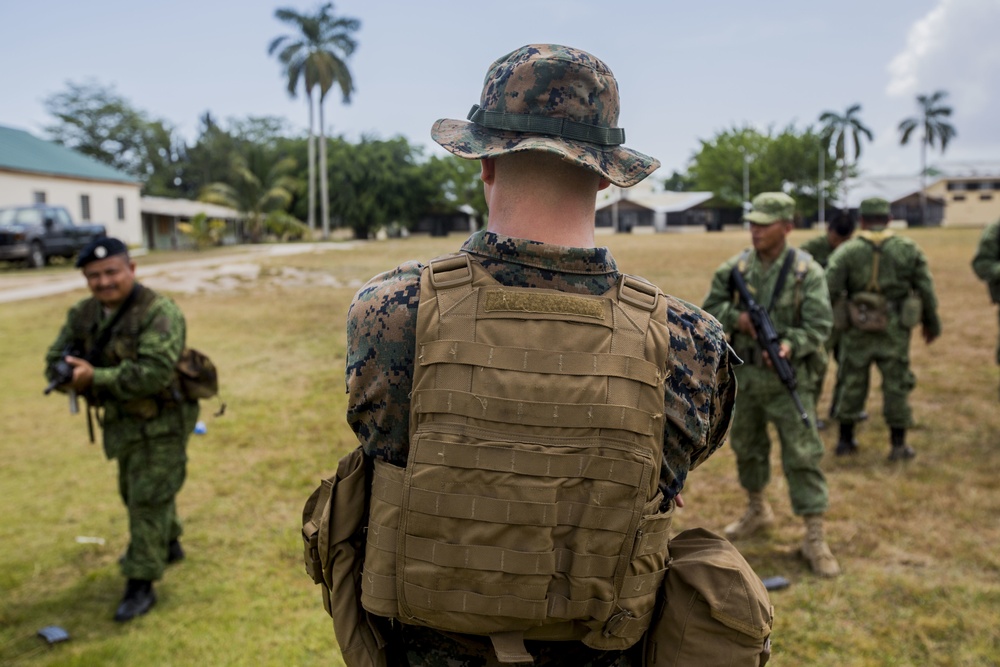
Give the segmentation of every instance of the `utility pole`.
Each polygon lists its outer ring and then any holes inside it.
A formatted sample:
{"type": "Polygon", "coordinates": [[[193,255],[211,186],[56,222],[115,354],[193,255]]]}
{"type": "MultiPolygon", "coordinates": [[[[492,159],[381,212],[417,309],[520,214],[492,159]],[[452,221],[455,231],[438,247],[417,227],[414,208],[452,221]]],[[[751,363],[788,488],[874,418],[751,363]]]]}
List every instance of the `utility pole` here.
{"type": "Polygon", "coordinates": [[[818,222],[822,225],[825,221],[825,151],[821,148],[819,152],[819,169],[818,218],[818,222]]]}

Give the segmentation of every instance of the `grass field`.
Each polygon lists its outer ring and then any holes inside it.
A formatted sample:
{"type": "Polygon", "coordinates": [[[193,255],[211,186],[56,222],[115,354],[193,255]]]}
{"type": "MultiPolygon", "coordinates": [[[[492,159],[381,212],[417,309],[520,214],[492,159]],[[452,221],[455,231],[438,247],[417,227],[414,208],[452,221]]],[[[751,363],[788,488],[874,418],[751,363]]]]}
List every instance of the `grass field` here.
{"type": "MultiPolygon", "coordinates": [[[[367,278],[408,258],[425,259],[459,247],[462,237],[418,238],[362,244],[353,250],[268,258],[259,279],[230,290],[174,295],[188,317],[189,343],[209,353],[220,368],[226,416],[213,419],[214,403],[202,403],[208,434],[191,436],[188,478],[177,503],[187,525],[183,541],[189,558],[170,569],[157,588],[159,603],[152,613],[124,626],[110,620],[123,588],[116,561],[128,542],[126,516],[116,492],[116,466],[87,441],[85,417],[69,415],[64,396],[43,397],[42,360],[70,305],[86,291],[0,306],[0,495],[0,664],[61,665],[336,665],[342,664],[318,591],[304,573],[299,533],[301,505],[318,482],[356,442],[344,419],[344,321],[351,296],[367,278]],[[48,624],[66,628],[72,640],[48,648],[34,633],[48,624]],[[305,272],[305,284],[288,285],[279,278],[289,266],[305,272]],[[104,544],[78,542],[77,537],[100,537],[104,544]]],[[[912,397],[918,425],[909,437],[919,456],[904,466],[887,464],[888,438],[877,389],[868,404],[873,418],[859,427],[860,454],[850,460],[824,459],[831,492],[827,537],[845,572],[838,580],[811,577],[796,554],[802,526],[791,514],[777,456],[769,495],[779,520],[771,536],[738,544],[761,576],[784,575],[793,585],[771,596],[776,609],[772,665],[880,666],[885,665],[979,666],[1000,664],[1000,410],[994,353],[998,315],[969,267],[979,230],[906,230],[927,251],[938,289],[945,334],[929,348],[914,337],[912,357],[919,383],[912,397]]],[[[749,242],[746,232],[602,236],[623,268],[646,276],[673,294],[700,304],[715,266],[749,242]]],[[[725,447],[690,477],[676,529],[703,525],[717,531],[744,510],[732,453],[725,447]]],[[[835,425],[823,434],[830,453],[836,438],[835,425]]],[[[828,390],[819,403],[823,415],[829,403],[828,390]]],[[[793,244],[812,235],[797,230],[793,244]]]]}

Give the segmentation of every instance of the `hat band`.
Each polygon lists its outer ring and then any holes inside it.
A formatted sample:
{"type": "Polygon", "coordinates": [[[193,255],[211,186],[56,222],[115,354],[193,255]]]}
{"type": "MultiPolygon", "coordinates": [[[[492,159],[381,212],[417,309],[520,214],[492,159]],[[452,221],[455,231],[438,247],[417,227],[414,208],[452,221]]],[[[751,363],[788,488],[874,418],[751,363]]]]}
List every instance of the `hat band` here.
{"type": "Polygon", "coordinates": [[[550,135],[572,140],[584,141],[604,146],[617,146],[625,143],[625,132],[623,128],[612,128],[597,126],[568,119],[526,114],[511,114],[486,110],[475,104],[466,118],[475,124],[492,129],[550,135]]]}

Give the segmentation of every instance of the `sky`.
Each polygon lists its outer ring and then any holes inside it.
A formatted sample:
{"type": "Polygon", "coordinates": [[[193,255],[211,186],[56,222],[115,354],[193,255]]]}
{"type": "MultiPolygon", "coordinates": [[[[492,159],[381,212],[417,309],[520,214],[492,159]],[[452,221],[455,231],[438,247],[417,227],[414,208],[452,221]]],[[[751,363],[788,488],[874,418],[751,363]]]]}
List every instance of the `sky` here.
{"type": "MultiPolygon", "coordinates": [[[[325,107],[328,133],[355,141],[364,135],[387,139],[401,134],[429,154],[444,154],[429,138],[430,126],[440,117],[463,119],[480,95],[485,71],[495,59],[527,43],[554,42],[581,48],[605,60],[617,77],[622,97],[621,127],[626,128],[626,145],[662,160],[659,178],[684,169],[703,141],[733,126],[751,125],[762,130],[816,125],[822,111],[844,112],[851,104],[861,103],[860,119],[874,132],[875,141],[863,145],[859,167],[865,175],[915,175],[920,170],[918,140],[899,146],[898,122],[917,113],[916,94],[946,89],[957,135],[943,156],[931,152],[929,162],[947,168],[997,168],[1000,154],[1000,0],[756,0],[619,0],[611,4],[587,0],[512,0],[490,3],[435,0],[336,0],[334,13],[359,19],[358,48],[348,62],[357,86],[349,106],[332,90],[325,107]]],[[[25,129],[43,138],[51,120],[43,102],[71,82],[110,85],[136,108],[175,127],[189,143],[197,137],[200,116],[209,110],[216,119],[279,116],[296,132],[306,133],[308,114],[304,97],[289,98],[279,64],[266,53],[271,39],[295,31],[273,17],[278,7],[314,12],[320,2],[293,0],[24,0],[0,3],[0,125],[25,129]]]]}

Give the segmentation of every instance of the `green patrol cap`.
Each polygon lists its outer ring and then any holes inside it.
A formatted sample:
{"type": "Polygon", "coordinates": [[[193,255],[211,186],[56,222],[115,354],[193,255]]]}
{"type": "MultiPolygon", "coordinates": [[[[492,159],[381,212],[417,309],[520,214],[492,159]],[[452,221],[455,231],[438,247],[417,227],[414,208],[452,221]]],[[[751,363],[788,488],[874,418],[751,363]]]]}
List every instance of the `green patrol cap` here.
{"type": "Polygon", "coordinates": [[[660,164],[656,159],[624,147],[625,131],[617,126],[620,105],[618,85],[612,72],[601,60],[582,50],[554,44],[535,44],[522,47],[496,60],[488,70],[479,104],[473,106],[466,121],[445,119],[438,120],[431,129],[431,137],[448,151],[462,158],[477,159],[524,151],[538,151],[556,154],[564,160],[597,173],[621,187],[631,187],[653,172],[660,164]]]}
{"type": "Polygon", "coordinates": [[[754,224],[768,225],[780,221],[790,221],[794,219],[795,200],[783,192],[765,192],[757,195],[752,201],[752,210],[743,216],[745,220],[754,224]]]}
{"type": "Polygon", "coordinates": [[[862,217],[867,216],[891,216],[889,202],[885,199],[877,197],[873,197],[865,199],[860,203],[859,212],[862,217]]]}

